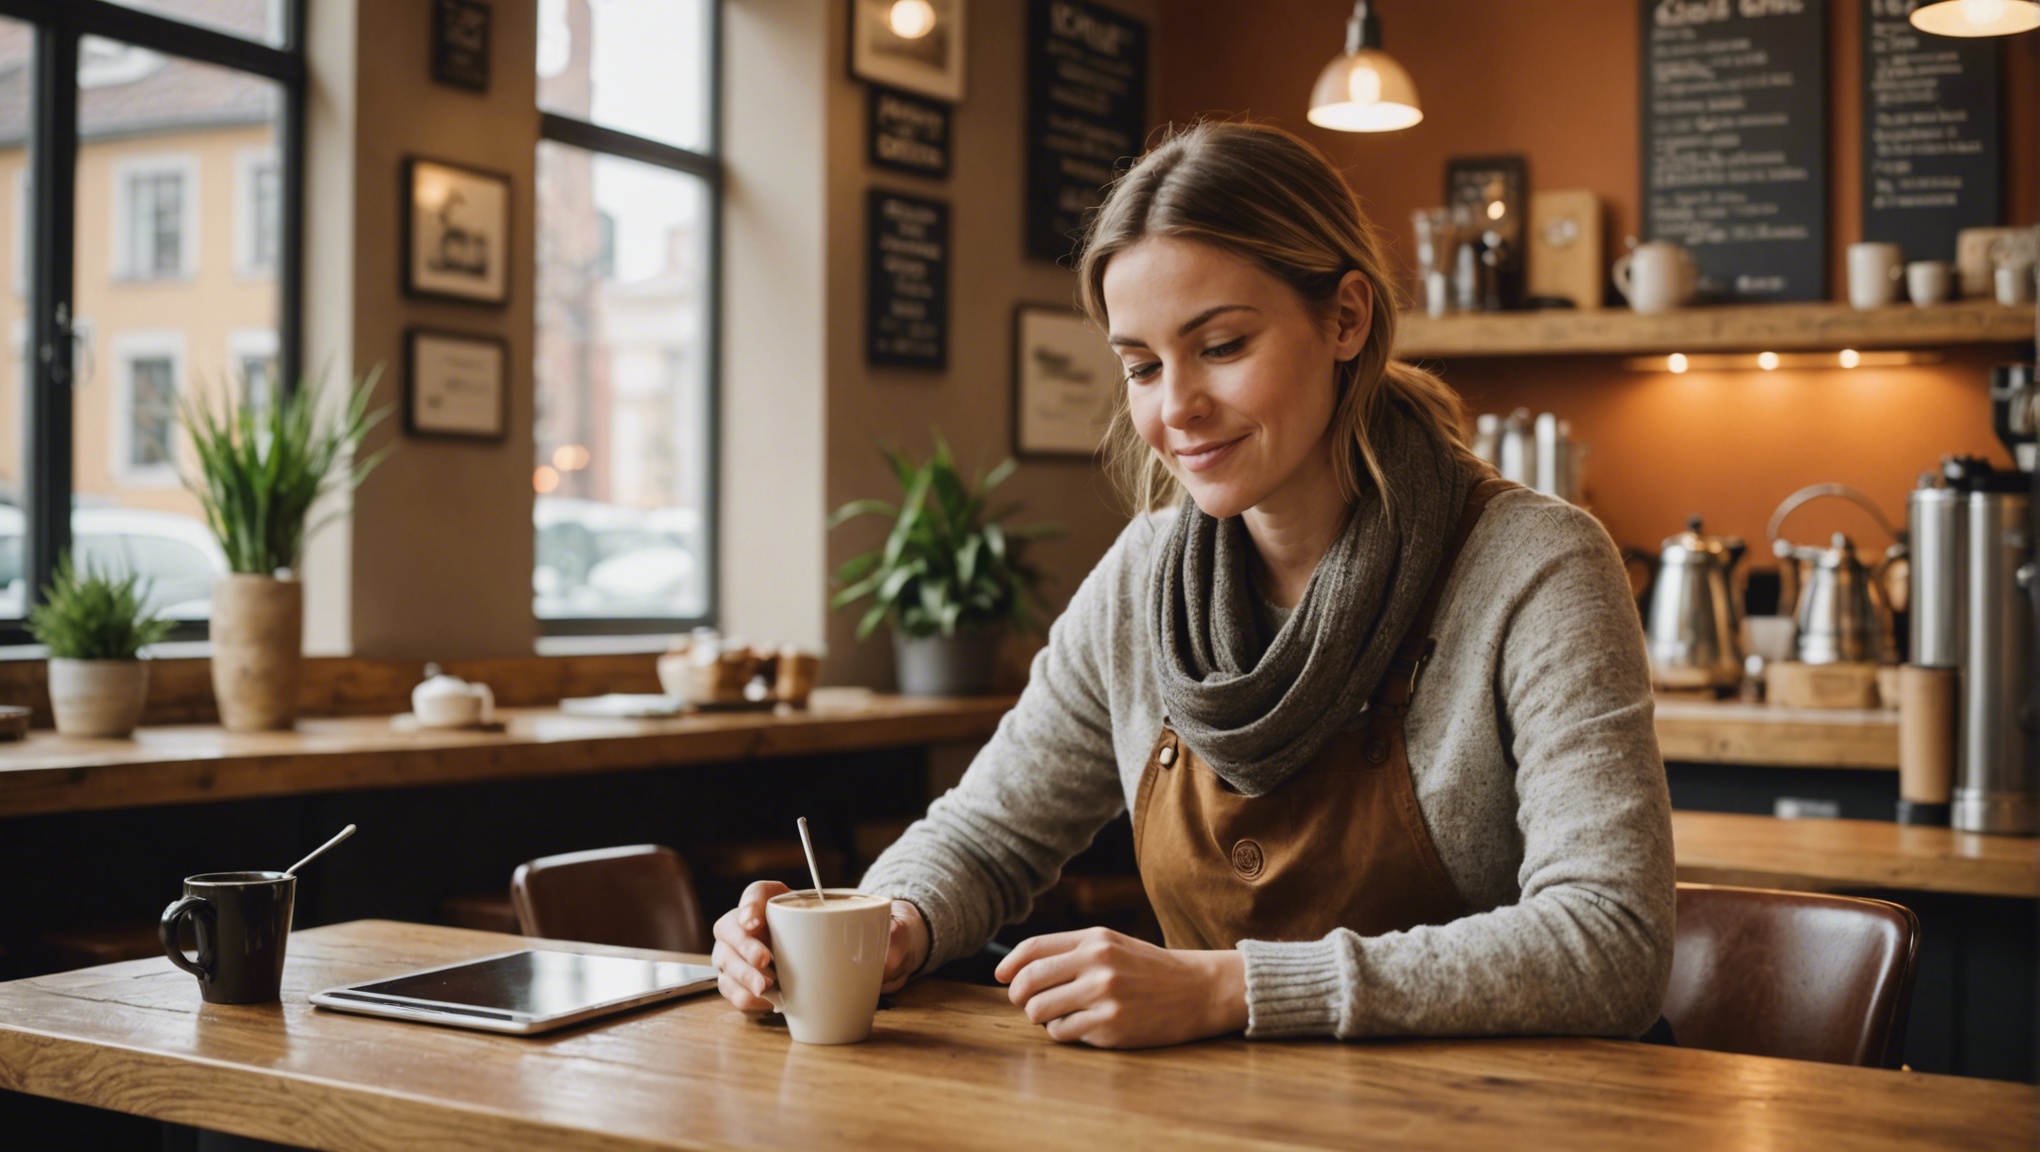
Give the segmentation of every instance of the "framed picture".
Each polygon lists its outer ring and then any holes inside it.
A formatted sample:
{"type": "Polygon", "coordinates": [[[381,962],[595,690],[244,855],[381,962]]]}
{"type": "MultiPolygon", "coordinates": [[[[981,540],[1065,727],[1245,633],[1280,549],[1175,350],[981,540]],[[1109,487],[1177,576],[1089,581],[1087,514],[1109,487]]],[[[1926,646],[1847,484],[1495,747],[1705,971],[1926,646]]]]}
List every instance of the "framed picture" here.
{"type": "Polygon", "coordinates": [[[964,96],[964,45],[966,0],[852,0],[850,37],[852,76],[954,103],[964,96]]]}
{"type": "Polygon", "coordinates": [[[1023,304],[1015,308],[1014,452],[1021,457],[1092,457],[1100,448],[1123,382],[1123,365],[1104,337],[1082,314],[1063,307],[1023,304]]]}
{"type": "Polygon", "coordinates": [[[507,376],[508,347],[501,338],[412,328],[406,331],[404,421],[406,435],[502,441],[507,435],[509,419],[507,376]]]}
{"type": "Polygon", "coordinates": [[[433,0],[432,74],[435,81],[477,92],[487,92],[489,78],[491,9],[488,0],[433,0]]]}
{"type": "Polygon", "coordinates": [[[495,305],[506,304],[510,295],[508,278],[511,182],[508,176],[414,156],[404,161],[403,290],[407,295],[495,305]]]}

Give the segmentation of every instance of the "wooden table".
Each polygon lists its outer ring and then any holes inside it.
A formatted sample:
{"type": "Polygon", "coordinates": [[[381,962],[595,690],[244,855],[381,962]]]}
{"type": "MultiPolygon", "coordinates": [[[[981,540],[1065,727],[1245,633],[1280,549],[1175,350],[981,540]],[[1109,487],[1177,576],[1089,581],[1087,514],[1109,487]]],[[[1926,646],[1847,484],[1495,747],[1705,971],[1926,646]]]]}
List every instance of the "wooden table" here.
{"type": "Polygon", "coordinates": [[[1888,709],[1852,710],[1788,708],[1770,704],[1708,700],[1662,695],[1656,699],[1655,724],[1662,755],[1666,761],[1800,767],[1896,770],[1898,765],[1897,712],[1888,709]]]}
{"type": "Polygon", "coordinates": [[[1757,815],[1678,811],[1672,817],[1679,880],[1817,891],[1870,888],[1911,890],[2022,898],[2040,898],[2040,839],[1960,833],[1945,827],[1918,827],[1878,821],[1814,819],[1787,820],[1757,815]]]}
{"type": "Polygon", "coordinates": [[[0,985],[0,1088],[329,1150],[439,1147],[578,1150],[1112,1147],[1222,1150],[1304,1148],[1679,1148],[2030,1149],[2036,1090],[2026,1085],[1660,1048],[1615,1041],[1549,1039],[1357,1043],[1212,1041],[1170,1050],[1119,1054],[1054,1044],[994,990],[930,981],[905,990],[867,1045],[808,1049],[711,995],[529,1040],[315,1011],[304,998],[318,988],[488,954],[515,943],[505,936],[368,920],[295,934],[280,1006],[202,1006],[193,980],[157,958],[0,985]]]}
{"type": "Polygon", "coordinates": [[[947,699],[871,696],[864,704],[769,712],[723,712],[660,720],[627,720],[570,716],[551,708],[501,709],[507,732],[395,731],[387,716],[302,718],[294,732],[230,733],[215,725],[143,727],[129,740],[72,739],[37,730],[23,743],[0,744],[0,817],[33,814],[365,789],[510,779],[825,754],[985,739],[1014,701],[1011,697],[947,699]]]}

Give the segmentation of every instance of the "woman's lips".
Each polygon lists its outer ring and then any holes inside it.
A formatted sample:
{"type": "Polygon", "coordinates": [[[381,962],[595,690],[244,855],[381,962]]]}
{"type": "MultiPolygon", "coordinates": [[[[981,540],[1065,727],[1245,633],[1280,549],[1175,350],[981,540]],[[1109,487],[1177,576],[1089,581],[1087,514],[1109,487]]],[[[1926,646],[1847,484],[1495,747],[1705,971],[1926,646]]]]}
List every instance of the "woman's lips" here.
{"type": "Polygon", "coordinates": [[[1245,440],[1243,436],[1197,453],[1178,453],[1178,459],[1187,470],[1193,472],[1200,472],[1215,468],[1233,455],[1235,450],[1245,440]]]}

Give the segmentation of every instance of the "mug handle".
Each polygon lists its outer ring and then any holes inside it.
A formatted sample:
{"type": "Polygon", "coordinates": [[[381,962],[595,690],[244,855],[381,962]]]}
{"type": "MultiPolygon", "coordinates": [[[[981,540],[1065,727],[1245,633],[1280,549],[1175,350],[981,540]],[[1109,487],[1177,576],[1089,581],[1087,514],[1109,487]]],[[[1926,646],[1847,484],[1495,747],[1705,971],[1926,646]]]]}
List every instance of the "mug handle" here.
{"type": "Polygon", "coordinates": [[[215,963],[212,926],[213,916],[212,906],[204,897],[185,896],[166,907],[159,922],[159,938],[167,956],[175,966],[206,981],[212,980],[215,963]],[[187,915],[205,920],[207,930],[197,933],[199,949],[196,962],[186,958],[177,943],[178,922],[187,915]]]}
{"type": "Polygon", "coordinates": [[[479,683],[474,686],[479,689],[482,702],[480,713],[480,724],[493,724],[494,720],[495,703],[492,689],[486,683],[479,683]]]}
{"type": "Polygon", "coordinates": [[[1615,286],[1625,300],[1630,299],[1631,291],[1630,270],[1632,262],[1632,254],[1624,254],[1615,261],[1612,267],[1611,276],[1615,286]]]}

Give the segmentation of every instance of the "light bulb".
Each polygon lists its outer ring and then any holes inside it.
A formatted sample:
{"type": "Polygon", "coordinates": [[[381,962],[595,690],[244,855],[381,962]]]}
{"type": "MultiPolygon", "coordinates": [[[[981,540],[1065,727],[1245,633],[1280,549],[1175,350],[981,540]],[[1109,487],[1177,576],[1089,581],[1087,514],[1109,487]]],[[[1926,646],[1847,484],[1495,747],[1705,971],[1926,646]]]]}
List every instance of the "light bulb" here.
{"type": "Polygon", "coordinates": [[[2005,0],[1961,0],[1961,17],[1973,27],[1982,28],[1994,26],[2005,17],[2005,0]]]}
{"type": "Polygon", "coordinates": [[[1768,371],[1778,369],[1780,362],[1780,357],[1774,352],[1765,351],[1759,354],[1758,364],[1761,369],[1768,371]]]}
{"type": "Polygon", "coordinates": [[[1686,372],[1690,366],[1687,356],[1681,353],[1673,353],[1668,357],[1667,364],[1669,371],[1676,374],[1686,372]]]}
{"type": "Polygon", "coordinates": [[[1851,349],[1844,349],[1839,354],[1839,362],[1842,368],[1856,368],[1860,363],[1861,357],[1857,350],[1851,349]]]}
{"type": "Polygon", "coordinates": [[[888,12],[888,25],[893,33],[903,39],[917,39],[926,35],[935,28],[936,14],[930,0],[895,0],[888,12]]]}

